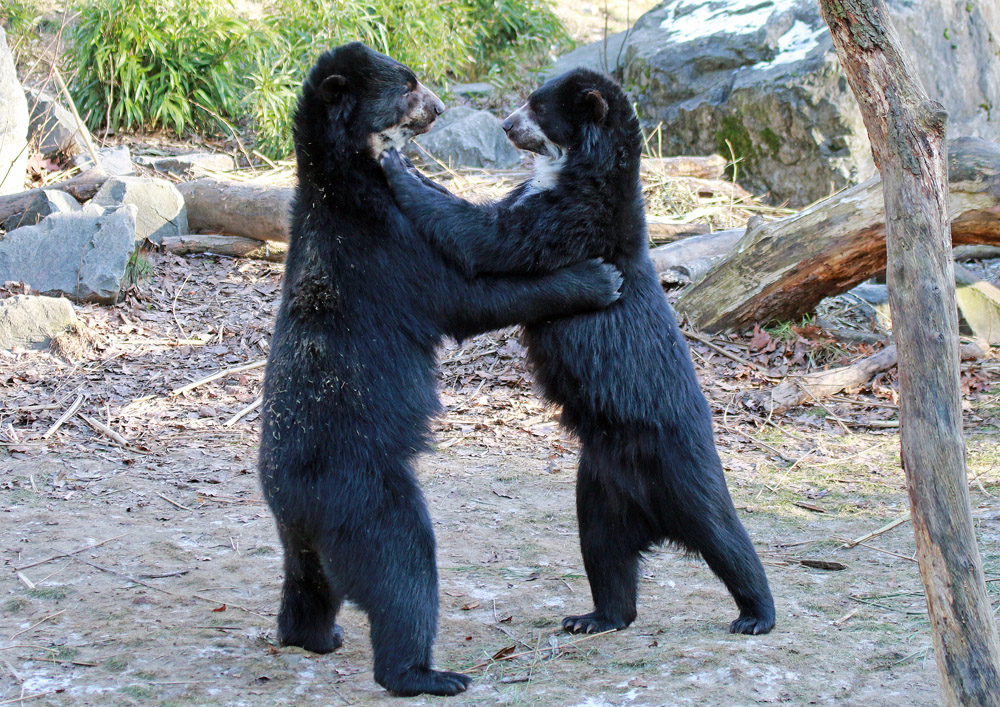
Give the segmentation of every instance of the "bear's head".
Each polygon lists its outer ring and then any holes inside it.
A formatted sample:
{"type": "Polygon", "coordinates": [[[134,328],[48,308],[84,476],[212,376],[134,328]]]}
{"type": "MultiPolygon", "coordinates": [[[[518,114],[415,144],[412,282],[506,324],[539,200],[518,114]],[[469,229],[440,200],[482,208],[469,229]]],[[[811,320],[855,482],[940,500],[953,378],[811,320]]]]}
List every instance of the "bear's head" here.
{"type": "Polygon", "coordinates": [[[509,138],[518,148],[554,159],[559,159],[568,153],[599,150],[605,157],[605,147],[617,152],[625,145],[641,145],[637,119],[625,93],[613,79],[599,72],[578,68],[550,80],[530,94],[526,103],[505,119],[502,126],[509,138]]]}
{"type": "Polygon", "coordinates": [[[304,82],[295,118],[295,132],[298,145],[320,142],[325,146],[353,152],[365,150],[373,159],[390,147],[401,149],[411,137],[426,132],[444,109],[444,105],[434,93],[418,81],[413,71],[403,64],[358,42],[354,42],[329,50],[320,56],[304,82]]]}

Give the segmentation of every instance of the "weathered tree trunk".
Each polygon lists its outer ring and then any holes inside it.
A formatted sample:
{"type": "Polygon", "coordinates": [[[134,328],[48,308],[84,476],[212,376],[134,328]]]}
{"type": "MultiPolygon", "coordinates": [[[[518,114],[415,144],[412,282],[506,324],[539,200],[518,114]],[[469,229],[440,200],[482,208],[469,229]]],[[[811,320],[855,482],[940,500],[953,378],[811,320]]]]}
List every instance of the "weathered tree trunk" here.
{"type": "MultiPolygon", "coordinates": [[[[881,178],[875,177],[796,214],[749,229],[728,255],[679,298],[678,308],[696,328],[710,332],[741,330],[776,320],[791,320],[810,312],[823,298],[837,294],[886,269],[885,213],[881,178]]],[[[951,231],[954,244],[1000,244],[1000,145],[976,139],[966,138],[950,142],[949,169],[950,175],[951,231]]]]}
{"type": "Polygon", "coordinates": [[[883,180],[886,220],[889,296],[899,357],[901,455],[910,497],[919,566],[924,585],[946,705],[1000,705],[1000,649],[971,518],[960,402],[958,328],[948,212],[948,181],[944,136],[947,115],[941,105],[929,100],[899,42],[883,0],[820,0],[821,11],[831,30],[838,56],[858,101],[883,180]]]}
{"type": "MultiPolygon", "coordinates": [[[[65,191],[81,202],[92,198],[110,176],[100,168],[93,168],[66,181],[53,184],[44,188],[65,191]]],[[[0,221],[4,220],[10,216],[25,211],[40,189],[32,189],[21,192],[0,197],[0,221]]]]}
{"type": "Polygon", "coordinates": [[[278,187],[223,181],[210,178],[204,178],[179,184],[178,188],[185,199],[189,227],[192,231],[243,236],[260,240],[288,241],[289,210],[294,189],[287,187],[278,187]]]}
{"type": "Polygon", "coordinates": [[[190,234],[186,235],[164,237],[160,245],[165,251],[179,255],[198,253],[210,253],[235,257],[242,257],[265,260],[273,262],[283,262],[287,253],[287,244],[276,241],[263,241],[247,237],[209,234],[190,234]]]}

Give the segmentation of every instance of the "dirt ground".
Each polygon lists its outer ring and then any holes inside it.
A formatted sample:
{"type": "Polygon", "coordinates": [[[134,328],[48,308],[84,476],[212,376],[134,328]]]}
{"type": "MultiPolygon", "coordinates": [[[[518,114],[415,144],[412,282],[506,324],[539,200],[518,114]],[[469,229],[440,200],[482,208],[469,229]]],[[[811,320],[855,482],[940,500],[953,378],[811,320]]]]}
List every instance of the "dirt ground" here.
{"type": "MultiPolygon", "coordinates": [[[[761,382],[746,366],[696,341],[692,352],[715,412],[719,443],[736,504],[767,566],[778,609],[778,627],[767,637],[730,636],[725,629],[737,612],[724,589],[699,560],[665,549],[652,553],[643,569],[639,619],[625,632],[580,639],[559,631],[561,616],[590,609],[576,536],[573,490],[576,447],[532,393],[513,332],[448,345],[442,353],[442,396],[448,411],[436,424],[437,448],[421,460],[420,472],[439,542],[441,617],[436,656],[438,665],[475,674],[474,686],[451,705],[748,705],[761,704],[932,705],[938,702],[936,669],[910,528],[906,522],[850,550],[842,545],[907,514],[894,430],[878,428],[895,415],[889,377],[865,394],[767,420],[739,403],[741,394],[761,382]],[[842,569],[807,568],[801,560],[839,563],[842,569]]],[[[63,705],[396,705],[373,681],[365,617],[350,606],[342,614],[346,643],[336,654],[321,656],[275,646],[275,619],[281,576],[281,549],[254,478],[258,412],[249,410],[260,389],[261,368],[233,372],[177,395],[172,389],[264,358],[278,292],[282,266],[217,258],[153,255],[151,279],[116,307],[80,307],[87,334],[59,340],[55,353],[3,353],[0,369],[0,704],[63,705]],[[76,414],[46,438],[46,433],[79,396],[81,414],[122,436],[124,446],[76,414]]],[[[971,492],[992,600],[1000,599],[999,499],[997,362],[989,359],[966,368],[969,439],[971,492]]],[[[769,371],[791,358],[791,345],[767,353],[769,371]]],[[[719,342],[740,358],[753,350],[744,339],[719,342]]]]}

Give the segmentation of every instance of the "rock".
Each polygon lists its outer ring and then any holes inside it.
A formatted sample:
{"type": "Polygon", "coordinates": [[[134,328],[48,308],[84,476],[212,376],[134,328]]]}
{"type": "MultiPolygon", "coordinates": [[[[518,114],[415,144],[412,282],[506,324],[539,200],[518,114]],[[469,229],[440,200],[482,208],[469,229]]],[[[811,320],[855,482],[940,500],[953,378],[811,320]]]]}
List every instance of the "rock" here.
{"type": "Polygon", "coordinates": [[[48,347],[53,337],[76,328],[77,322],[74,310],[69,300],[61,297],[16,295],[0,300],[0,349],[9,350],[16,347],[28,349],[44,349],[48,347]]]}
{"type": "Polygon", "coordinates": [[[25,91],[28,99],[30,118],[30,133],[33,139],[37,139],[39,151],[46,156],[62,153],[73,156],[86,153],[87,149],[86,138],[89,134],[86,127],[50,93],[28,87],[25,91]]]}
{"type": "Polygon", "coordinates": [[[509,142],[498,119],[488,112],[477,110],[464,106],[458,106],[447,111],[439,118],[430,132],[415,139],[420,147],[408,146],[407,154],[423,156],[422,148],[446,165],[501,169],[519,166],[521,159],[519,151],[509,142]]]}
{"type": "Polygon", "coordinates": [[[236,168],[235,160],[229,155],[218,153],[197,152],[179,155],[158,157],[137,156],[135,160],[138,164],[148,166],[158,171],[179,175],[191,174],[203,174],[230,171],[236,168]]]}
{"type": "MultiPolygon", "coordinates": [[[[101,162],[101,168],[108,174],[116,176],[129,176],[134,174],[135,170],[131,158],[130,150],[127,146],[122,145],[97,149],[98,156],[101,162]]],[[[91,168],[95,165],[89,153],[82,153],[74,158],[74,163],[83,171],[91,168]]]]}
{"type": "Polygon", "coordinates": [[[113,207],[130,204],[134,205],[139,209],[136,221],[135,239],[140,243],[147,239],[154,243],[159,244],[164,236],[178,236],[188,233],[187,211],[183,197],[173,184],[163,179],[136,177],[112,177],[106,181],[94,197],[92,203],[104,207],[113,207]]]}
{"type": "Polygon", "coordinates": [[[491,94],[495,91],[493,85],[487,82],[475,82],[473,83],[465,83],[453,84],[449,87],[451,92],[460,96],[486,96],[491,94]]]}
{"type": "Polygon", "coordinates": [[[13,215],[6,220],[3,225],[4,230],[11,231],[21,227],[35,225],[44,218],[54,213],[79,211],[82,206],[70,195],[56,189],[46,189],[38,191],[26,210],[22,213],[13,215]]]}
{"type": "Polygon", "coordinates": [[[4,30],[0,26],[0,195],[21,192],[24,188],[28,160],[27,139],[29,121],[26,97],[17,76],[14,60],[9,48],[4,30]]]}
{"type": "MultiPolygon", "coordinates": [[[[768,193],[772,201],[802,206],[874,174],[867,134],[815,0],[665,0],[639,19],[629,35],[610,37],[606,53],[599,42],[562,57],[549,73],[561,72],[578,64],[600,69],[608,66],[614,47],[624,44],[621,79],[634,98],[646,131],[659,130],[664,154],[703,154],[717,151],[728,158],[730,146],[740,162],[736,167],[739,181],[759,193],[768,193]]],[[[1000,62],[995,59],[1000,32],[1000,3],[963,3],[952,0],[886,0],[904,46],[931,97],[942,102],[950,112],[949,135],[977,136],[996,141],[1000,136],[1000,90],[1000,62]]]]}
{"type": "Polygon", "coordinates": [[[88,302],[113,303],[118,295],[127,264],[134,249],[137,207],[129,205],[108,211],[87,204],[80,212],[53,214],[34,226],[23,227],[10,232],[0,241],[0,281],[22,281],[41,293],[64,295],[78,301],[88,302]]]}

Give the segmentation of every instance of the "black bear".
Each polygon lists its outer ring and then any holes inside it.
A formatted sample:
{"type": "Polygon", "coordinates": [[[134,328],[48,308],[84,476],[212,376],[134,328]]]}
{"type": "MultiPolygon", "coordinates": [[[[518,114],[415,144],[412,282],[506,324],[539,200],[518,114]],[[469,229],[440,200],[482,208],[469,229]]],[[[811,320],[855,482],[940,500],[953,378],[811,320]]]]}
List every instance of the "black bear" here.
{"type": "Polygon", "coordinates": [[[592,259],[541,276],[467,278],[418,235],[397,208],[376,158],[379,152],[427,129],[444,106],[405,66],[356,42],[322,54],[305,80],[293,120],[298,182],[294,200],[282,295],[265,376],[259,468],[264,495],[274,515],[284,551],[284,583],[278,622],[279,642],[323,653],[340,647],[343,634],[334,621],[344,599],[351,600],[369,614],[376,681],[393,693],[452,695],[465,689],[470,681],[465,675],[431,670],[438,604],[434,538],[428,514],[410,462],[427,445],[429,418],[437,412],[435,350],[444,335],[461,338],[483,330],[593,310],[616,301],[621,278],[613,267],[592,259]]]}
{"type": "Polygon", "coordinates": [[[620,300],[608,309],[525,327],[525,340],[544,396],[563,406],[562,423],[579,436],[583,446],[578,470],[577,509],[583,558],[596,609],[592,613],[564,618],[563,627],[570,632],[595,632],[626,627],[635,619],[638,570],[642,553],[664,540],[700,554],[734,597],[740,612],[729,631],[756,635],[772,630],[776,613],[763,567],[734,509],[714,443],[710,411],[697,381],[688,350],[650,261],[639,177],[641,134],[635,114],[622,88],[601,73],[580,69],[548,81],[502,124],[516,146],[537,153],[535,176],[498,202],[476,206],[426,184],[390,150],[381,159],[397,202],[417,228],[470,277],[491,273],[542,271],[584,258],[600,257],[617,266],[625,277],[620,300]]]}

